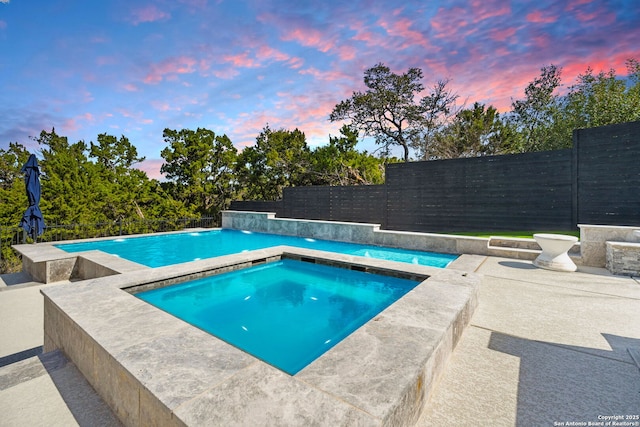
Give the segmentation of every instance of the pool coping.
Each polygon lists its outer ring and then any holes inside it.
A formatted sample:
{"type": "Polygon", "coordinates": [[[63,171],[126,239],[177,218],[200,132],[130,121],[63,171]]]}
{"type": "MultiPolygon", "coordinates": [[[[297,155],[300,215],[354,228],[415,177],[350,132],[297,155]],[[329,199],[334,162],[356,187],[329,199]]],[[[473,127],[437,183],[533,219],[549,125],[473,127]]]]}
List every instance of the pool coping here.
{"type": "Polygon", "coordinates": [[[304,425],[410,425],[417,420],[430,392],[477,305],[477,295],[480,278],[475,272],[485,256],[463,255],[443,269],[285,246],[271,248],[152,269],[137,265],[128,272],[41,289],[45,302],[45,351],[61,349],[126,425],[246,425],[269,424],[304,425]],[[330,264],[353,265],[361,269],[395,271],[429,277],[410,292],[294,376],[289,375],[218,339],[142,301],[122,290],[148,283],[195,277],[284,257],[311,259],[330,264]]]}

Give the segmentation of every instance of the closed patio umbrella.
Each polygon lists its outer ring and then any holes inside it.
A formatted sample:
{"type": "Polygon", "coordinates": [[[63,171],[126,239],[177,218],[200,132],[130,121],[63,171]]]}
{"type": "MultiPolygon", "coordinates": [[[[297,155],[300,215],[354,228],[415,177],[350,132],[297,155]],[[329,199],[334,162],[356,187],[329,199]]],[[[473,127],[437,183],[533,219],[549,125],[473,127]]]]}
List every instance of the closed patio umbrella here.
{"type": "Polygon", "coordinates": [[[40,182],[39,178],[40,174],[38,163],[35,155],[31,154],[28,160],[21,170],[25,175],[25,184],[29,205],[22,218],[20,225],[34,240],[43,233],[45,226],[42,214],[39,206],[41,193],[40,182]]]}

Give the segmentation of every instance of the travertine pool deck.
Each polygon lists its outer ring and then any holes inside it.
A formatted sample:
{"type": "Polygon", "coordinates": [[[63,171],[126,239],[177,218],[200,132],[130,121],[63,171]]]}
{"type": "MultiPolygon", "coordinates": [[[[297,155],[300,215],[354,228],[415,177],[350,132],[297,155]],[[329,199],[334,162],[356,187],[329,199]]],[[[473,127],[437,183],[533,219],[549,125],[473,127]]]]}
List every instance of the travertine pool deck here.
{"type": "MultiPolygon", "coordinates": [[[[488,257],[477,271],[482,277],[478,307],[453,354],[420,419],[416,426],[552,426],[554,422],[578,422],[597,421],[597,415],[631,414],[640,407],[640,373],[627,348],[640,347],[640,278],[614,276],[602,268],[579,267],[576,273],[562,273],[535,268],[530,261],[493,257],[488,257]]],[[[42,285],[19,275],[0,276],[0,361],[0,410],[3,426],[118,426],[119,422],[79,373],[75,365],[58,352],[52,354],[61,361],[51,368],[52,353],[41,353],[43,300],[40,289],[60,286],[64,282],[42,285]]],[[[310,425],[322,425],[321,421],[310,420],[310,425]]]]}
{"type": "Polygon", "coordinates": [[[290,247],[282,246],[155,269],[137,269],[126,273],[44,288],[44,352],[60,349],[74,364],[125,425],[410,425],[416,422],[435,383],[476,307],[480,276],[474,273],[485,257],[468,255],[461,256],[446,269],[442,269],[290,247]],[[427,279],[402,298],[297,374],[290,376],[242,351],[138,299],[123,290],[173,282],[272,260],[289,257],[376,272],[427,279]]]}

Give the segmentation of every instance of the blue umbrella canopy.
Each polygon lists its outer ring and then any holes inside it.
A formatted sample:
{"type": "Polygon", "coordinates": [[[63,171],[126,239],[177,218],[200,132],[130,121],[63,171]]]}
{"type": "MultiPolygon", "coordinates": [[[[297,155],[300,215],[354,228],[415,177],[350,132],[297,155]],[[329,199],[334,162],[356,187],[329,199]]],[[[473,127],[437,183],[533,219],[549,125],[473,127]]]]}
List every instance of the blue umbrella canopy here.
{"type": "Polygon", "coordinates": [[[29,205],[23,216],[20,225],[34,240],[43,233],[45,226],[42,214],[39,207],[41,193],[40,182],[39,178],[40,174],[38,163],[35,155],[31,154],[28,160],[21,170],[25,175],[25,184],[29,205]]]}

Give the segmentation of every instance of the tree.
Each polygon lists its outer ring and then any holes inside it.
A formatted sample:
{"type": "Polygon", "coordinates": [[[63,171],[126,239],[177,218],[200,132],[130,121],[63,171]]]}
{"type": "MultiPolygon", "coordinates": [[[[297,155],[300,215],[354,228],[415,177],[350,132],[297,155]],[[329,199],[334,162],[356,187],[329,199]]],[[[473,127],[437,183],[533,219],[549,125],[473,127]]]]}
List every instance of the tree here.
{"type": "Polygon", "coordinates": [[[406,73],[399,75],[392,73],[388,67],[381,63],[365,71],[364,82],[368,89],[364,92],[354,92],[352,96],[336,105],[330,115],[330,121],[350,120],[353,127],[367,136],[375,137],[376,143],[383,146],[387,152],[390,145],[402,147],[404,161],[409,161],[410,146],[420,144],[420,138],[439,115],[447,111],[456,97],[445,90],[446,81],[440,82],[435,86],[441,91],[422,98],[416,103],[416,97],[425,89],[420,81],[424,75],[419,68],[410,68],[406,73]]]}
{"type": "Polygon", "coordinates": [[[238,157],[236,172],[238,181],[243,185],[241,197],[247,200],[277,200],[281,198],[284,187],[303,186],[311,183],[309,170],[310,166],[309,156],[310,152],[304,133],[296,129],[292,131],[282,129],[274,131],[267,125],[258,136],[254,146],[246,147],[238,157]]]}
{"type": "Polygon", "coordinates": [[[100,197],[103,202],[102,210],[109,221],[124,220],[149,219],[163,216],[171,218],[190,215],[183,204],[168,196],[157,181],[149,179],[145,172],[133,167],[136,163],[142,162],[145,158],[138,156],[136,148],[124,134],[118,139],[114,136],[104,133],[97,136],[97,144],[90,142],[89,156],[96,159],[96,166],[100,178],[95,191],[100,192],[100,197]]]}
{"type": "Polygon", "coordinates": [[[71,145],[66,137],[58,135],[54,129],[50,132],[42,131],[39,137],[34,139],[41,145],[43,159],[40,164],[42,172],[42,189],[41,208],[47,224],[92,224],[99,223],[114,224],[121,221],[157,218],[161,216],[173,218],[190,214],[180,201],[175,201],[164,192],[157,181],[148,179],[146,173],[132,167],[137,156],[137,151],[124,135],[120,140],[105,134],[98,135],[98,144],[90,143],[91,149],[81,140],[71,145]],[[90,161],[94,155],[98,162],[90,161]]]}
{"type": "Polygon", "coordinates": [[[0,189],[11,189],[16,181],[18,181],[24,186],[22,179],[23,175],[21,171],[22,166],[26,163],[30,154],[22,144],[11,142],[10,141],[8,150],[0,149],[0,189]]]}
{"type": "Polygon", "coordinates": [[[108,169],[113,171],[120,170],[129,170],[135,164],[144,161],[146,157],[138,157],[137,150],[123,134],[119,140],[114,136],[104,133],[98,135],[97,140],[98,144],[90,143],[90,156],[97,159],[99,163],[108,169]]]}
{"type": "Polygon", "coordinates": [[[512,152],[534,151],[567,148],[571,147],[573,130],[631,121],[640,120],[640,65],[636,59],[628,59],[627,64],[627,79],[618,78],[614,69],[596,74],[589,66],[584,74],[578,76],[574,85],[570,86],[567,94],[562,96],[554,93],[561,84],[561,69],[553,65],[541,68],[541,75],[528,85],[525,91],[525,99],[513,102],[510,123],[515,126],[517,133],[511,146],[512,152]]]}
{"type": "Polygon", "coordinates": [[[436,135],[432,150],[428,152],[431,159],[470,157],[498,154],[510,151],[509,143],[513,140],[513,134],[508,126],[501,119],[495,107],[482,104],[476,102],[472,108],[460,110],[453,119],[441,132],[436,135]]]}
{"type": "Polygon", "coordinates": [[[576,84],[570,87],[563,106],[562,115],[558,123],[556,132],[563,141],[565,146],[571,146],[573,129],[587,128],[631,121],[640,120],[640,63],[634,59],[628,59],[627,64],[627,79],[618,78],[613,69],[606,73],[602,71],[594,75],[593,70],[589,67],[584,74],[578,76],[576,84]]]}
{"type": "Polygon", "coordinates": [[[419,160],[429,160],[431,148],[436,141],[437,137],[448,122],[456,100],[458,95],[447,89],[448,79],[446,80],[440,80],[435,83],[430,94],[422,99],[423,106],[425,110],[424,116],[425,118],[424,127],[421,136],[412,142],[412,147],[417,151],[419,160]]]}
{"type": "Polygon", "coordinates": [[[161,172],[165,174],[168,181],[163,185],[175,199],[183,202],[192,211],[202,215],[217,215],[222,210],[226,209],[234,196],[236,187],[236,181],[233,173],[237,157],[237,152],[230,139],[225,135],[216,135],[213,131],[199,127],[196,131],[185,129],[179,131],[166,128],[163,133],[164,141],[170,145],[161,151],[161,155],[165,161],[161,168],[161,172]]]}
{"type": "Polygon", "coordinates": [[[27,161],[30,154],[22,144],[16,143],[10,143],[8,149],[0,149],[0,226],[17,226],[24,212],[28,206],[28,202],[25,189],[24,175],[21,171],[22,167],[27,161]]]}
{"type": "Polygon", "coordinates": [[[513,101],[510,119],[522,138],[512,146],[518,151],[537,151],[562,147],[553,137],[553,126],[558,119],[559,97],[555,92],[560,85],[561,79],[561,68],[554,65],[542,67],[540,76],[534,79],[525,89],[525,99],[513,101]]]}
{"type": "Polygon", "coordinates": [[[39,136],[33,139],[42,147],[43,160],[40,164],[42,173],[41,180],[42,190],[41,207],[46,223],[82,223],[103,222],[107,220],[103,207],[105,203],[104,195],[110,192],[104,188],[106,184],[100,177],[98,167],[87,158],[87,146],[82,140],[70,145],[67,137],[58,135],[53,128],[51,132],[42,131],[39,136]]]}
{"type": "Polygon", "coordinates": [[[26,162],[30,154],[23,145],[11,142],[8,149],[0,149],[0,246],[1,250],[0,257],[0,273],[17,270],[21,267],[20,259],[15,254],[11,248],[11,243],[15,241],[15,231],[11,228],[5,228],[4,226],[13,227],[17,226],[28,205],[23,176],[21,169],[26,162]]]}
{"type": "Polygon", "coordinates": [[[358,141],[357,132],[345,124],[340,130],[341,137],[329,137],[329,144],[317,147],[311,154],[312,184],[317,185],[359,185],[380,184],[384,182],[384,165],[383,160],[365,152],[359,152],[355,148],[358,141]]]}

